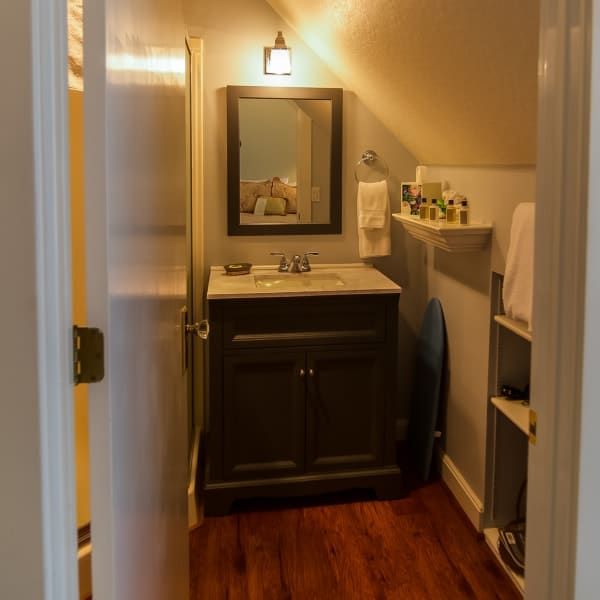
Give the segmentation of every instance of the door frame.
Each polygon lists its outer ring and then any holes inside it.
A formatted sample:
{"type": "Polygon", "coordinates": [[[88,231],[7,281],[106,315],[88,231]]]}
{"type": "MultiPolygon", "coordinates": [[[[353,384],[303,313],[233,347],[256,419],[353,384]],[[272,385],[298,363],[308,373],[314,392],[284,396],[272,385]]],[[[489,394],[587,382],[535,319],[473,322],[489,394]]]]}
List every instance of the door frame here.
{"type": "MultiPolygon", "coordinates": [[[[193,305],[188,308],[188,318],[194,322],[204,319],[204,271],[205,259],[204,236],[204,130],[203,126],[204,110],[203,81],[204,72],[203,67],[204,52],[202,39],[188,35],[185,40],[189,63],[189,80],[186,92],[188,96],[190,121],[189,154],[189,197],[191,204],[189,234],[191,238],[191,248],[189,254],[191,279],[188,283],[192,298],[193,305]]],[[[192,398],[193,440],[188,488],[188,518],[190,529],[200,525],[203,518],[196,499],[203,458],[201,454],[203,450],[202,436],[204,415],[205,379],[203,375],[205,360],[205,344],[194,337],[186,343],[193,345],[191,353],[192,360],[188,367],[190,371],[190,393],[192,398]]]]}
{"type": "Polygon", "coordinates": [[[588,206],[588,171],[590,128],[590,100],[592,20],[590,12],[592,0],[542,0],[540,17],[538,144],[533,321],[534,341],[532,348],[532,409],[537,412],[537,445],[530,445],[527,514],[528,537],[535,540],[534,550],[528,551],[526,593],[528,599],[560,600],[574,597],[576,564],[578,481],[584,348],[588,206]]]}
{"type": "MultiPolygon", "coordinates": [[[[597,277],[599,267],[585,262],[588,255],[587,236],[588,174],[585,168],[589,157],[589,102],[592,47],[597,55],[591,12],[592,0],[541,0],[538,207],[536,220],[535,339],[532,361],[533,408],[538,412],[538,443],[530,453],[531,479],[528,503],[530,535],[535,535],[538,552],[528,557],[527,598],[546,599],[573,597],[575,586],[578,488],[585,482],[579,476],[584,327],[582,320],[586,297],[586,278],[597,277]],[[568,408],[559,401],[566,394],[573,399],[568,408]]],[[[37,354],[40,363],[39,386],[43,521],[41,535],[44,556],[45,600],[77,599],[77,569],[75,532],[74,451],[72,438],[70,218],[68,185],[66,3],[61,0],[31,0],[33,108],[35,199],[37,278],[37,354]]],[[[596,145],[600,135],[596,127],[591,140],[596,145]]],[[[598,425],[586,422],[587,429],[598,425]]]]}
{"type": "Polygon", "coordinates": [[[67,43],[67,3],[62,0],[30,0],[32,57],[31,61],[34,164],[31,169],[35,180],[35,237],[37,306],[37,347],[30,348],[38,358],[39,424],[42,519],[40,537],[43,548],[44,600],[78,600],[77,530],[76,525],[73,420],[72,311],[71,284],[71,243],[68,120],[67,43]]]}

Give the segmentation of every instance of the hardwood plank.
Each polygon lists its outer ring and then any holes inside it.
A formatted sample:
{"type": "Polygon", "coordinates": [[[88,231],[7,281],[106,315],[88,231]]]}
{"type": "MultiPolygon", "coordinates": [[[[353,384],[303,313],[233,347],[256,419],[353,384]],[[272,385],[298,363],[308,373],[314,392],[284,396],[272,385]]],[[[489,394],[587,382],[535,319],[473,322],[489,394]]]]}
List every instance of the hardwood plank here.
{"type": "Polygon", "coordinates": [[[472,526],[456,503],[444,484],[440,484],[440,490],[436,494],[430,487],[424,487],[414,493],[421,500],[431,516],[432,524],[436,531],[439,543],[453,566],[460,571],[472,587],[477,597],[483,600],[501,598],[505,597],[497,594],[497,589],[502,590],[507,581],[515,593],[520,597],[513,585],[502,571],[491,552],[482,552],[481,548],[484,542],[481,534],[476,534],[477,544],[463,544],[464,531],[473,531],[472,526]]]}
{"type": "Polygon", "coordinates": [[[324,505],[312,505],[315,499],[288,503],[269,502],[269,510],[256,510],[256,503],[252,504],[252,510],[223,517],[206,518],[203,525],[190,534],[191,600],[236,599],[336,599],[467,600],[518,600],[520,595],[498,565],[482,538],[474,530],[441,483],[435,482],[416,489],[403,499],[391,501],[365,500],[331,504],[331,498],[323,499],[324,505]]]}

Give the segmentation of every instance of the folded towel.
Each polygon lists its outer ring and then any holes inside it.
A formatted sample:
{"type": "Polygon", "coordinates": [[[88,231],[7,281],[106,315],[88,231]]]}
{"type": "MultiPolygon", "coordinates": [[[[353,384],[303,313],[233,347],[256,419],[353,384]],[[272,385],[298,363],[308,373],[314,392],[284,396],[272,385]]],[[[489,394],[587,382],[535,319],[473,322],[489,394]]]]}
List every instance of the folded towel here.
{"type": "Polygon", "coordinates": [[[358,217],[359,228],[364,229],[368,229],[372,230],[377,229],[382,229],[385,224],[385,213],[380,213],[380,211],[373,211],[359,214],[358,217]]]}
{"type": "Polygon", "coordinates": [[[389,200],[387,183],[385,180],[380,182],[372,183],[359,182],[357,203],[359,228],[364,229],[382,229],[385,225],[386,216],[389,206],[389,200]]]}
{"type": "Polygon", "coordinates": [[[511,318],[526,322],[531,331],[533,295],[534,253],[534,237],[535,203],[521,203],[516,208],[513,214],[503,287],[503,301],[506,314],[511,318]]]}
{"type": "Polygon", "coordinates": [[[368,183],[360,182],[358,187],[357,206],[358,224],[359,254],[361,258],[391,255],[390,221],[391,223],[388,188],[386,181],[374,183],[368,183]]]}

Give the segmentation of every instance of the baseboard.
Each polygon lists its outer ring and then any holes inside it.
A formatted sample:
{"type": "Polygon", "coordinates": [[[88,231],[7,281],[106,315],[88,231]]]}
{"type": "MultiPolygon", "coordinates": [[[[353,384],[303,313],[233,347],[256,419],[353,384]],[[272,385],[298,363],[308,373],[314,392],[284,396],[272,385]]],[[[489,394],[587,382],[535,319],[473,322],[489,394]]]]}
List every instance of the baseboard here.
{"type": "Polygon", "coordinates": [[[407,437],[408,425],[408,419],[404,418],[402,419],[397,419],[395,423],[395,431],[396,441],[398,442],[402,441],[406,441],[407,437]]]}
{"type": "Polygon", "coordinates": [[[91,557],[91,551],[92,553],[91,543],[87,543],[78,549],[78,560],[79,582],[79,596],[80,600],[87,600],[92,597],[91,557]]]}
{"type": "Polygon", "coordinates": [[[196,491],[200,449],[200,431],[198,427],[195,427],[194,433],[192,453],[190,463],[190,471],[188,487],[188,528],[192,529],[200,525],[202,520],[202,515],[198,505],[197,495],[196,491]]]}
{"type": "Polygon", "coordinates": [[[469,485],[458,468],[444,451],[440,449],[439,456],[441,478],[457,501],[460,506],[477,531],[483,531],[483,505],[481,501],[469,485]]]}

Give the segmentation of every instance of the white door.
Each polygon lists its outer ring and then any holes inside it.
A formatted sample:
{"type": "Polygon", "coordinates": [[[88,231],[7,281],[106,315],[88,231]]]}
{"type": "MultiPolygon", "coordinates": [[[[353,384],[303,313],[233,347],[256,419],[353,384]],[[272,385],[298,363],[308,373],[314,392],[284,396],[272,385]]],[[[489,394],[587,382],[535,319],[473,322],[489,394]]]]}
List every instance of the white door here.
{"type": "Polygon", "coordinates": [[[84,4],[84,58],[85,148],[88,322],[105,332],[106,376],[102,383],[90,386],[90,421],[93,597],[100,600],[180,600],[188,596],[187,476],[188,456],[186,377],[182,370],[180,312],[187,300],[186,263],[185,44],[181,6],[176,0],[98,0],[84,4]]]}

